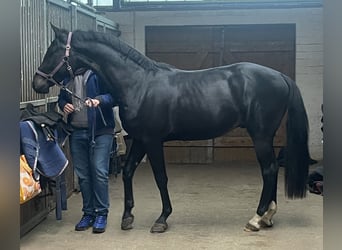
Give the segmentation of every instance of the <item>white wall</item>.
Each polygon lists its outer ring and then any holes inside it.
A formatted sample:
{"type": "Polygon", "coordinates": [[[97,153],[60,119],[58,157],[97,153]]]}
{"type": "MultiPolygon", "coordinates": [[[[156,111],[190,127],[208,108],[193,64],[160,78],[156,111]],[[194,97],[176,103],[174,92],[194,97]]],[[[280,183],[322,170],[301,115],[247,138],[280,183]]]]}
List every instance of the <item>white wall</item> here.
{"type": "Polygon", "coordinates": [[[323,159],[323,146],[321,142],[323,135],[320,129],[321,125],[320,121],[321,117],[321,105],[323,102],[323,31],[322,8],[292,8],[290,9],[262,9],[234,10],[182,11],[162,11],[112,12],[106,13],[106,17],[118,23],[122,33],[121,38],[129,44],[141,52],[145,54],[145,26],[154,25],[218,25],[241,24],[263,24],[292,23],[296,23],[296,81],[302,93],[309,118],[310,128],[310,150],[311,154],[314,159],[323,159]]]}

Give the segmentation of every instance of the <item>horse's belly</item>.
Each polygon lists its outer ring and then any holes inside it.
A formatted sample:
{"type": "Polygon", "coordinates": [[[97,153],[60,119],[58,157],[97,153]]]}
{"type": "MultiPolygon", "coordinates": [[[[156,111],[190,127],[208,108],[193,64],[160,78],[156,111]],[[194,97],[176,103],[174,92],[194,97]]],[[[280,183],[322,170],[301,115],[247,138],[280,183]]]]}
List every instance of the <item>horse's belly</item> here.
{"type": "Polygon", "coordinates": [[[219,124],[207,121],[204,125],[200,123],[181,127],[176,130],[175,130],[167,137],[173,140],[205,140],[221,136],[226,133],[235,128],[238,127],[238,123],[235,121],[226,121],[219,124]]]}

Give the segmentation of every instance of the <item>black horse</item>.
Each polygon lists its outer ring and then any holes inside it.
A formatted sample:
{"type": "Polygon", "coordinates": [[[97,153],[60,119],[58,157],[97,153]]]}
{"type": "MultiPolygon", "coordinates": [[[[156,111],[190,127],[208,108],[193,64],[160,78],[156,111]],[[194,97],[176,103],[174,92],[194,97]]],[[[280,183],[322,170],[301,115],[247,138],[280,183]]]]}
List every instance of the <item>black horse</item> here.
{"type": "Polygon", "coordinates": [[[263,187],[259,204],[255,216],[246,224],[245,231],[256,231],[265,226],[269,227],[273,225],[272,217],[276,213],[278,168],[273,147],[273,139],[283,117],[287,114],[287,142],[285,182],[286,195],[290,198],[303,198],[306,194],[306,184],[308,173],[308,119],[300,92],[294,81],[278,71],[259,65],[245,62],[202,70],[191,71],[178,69],[170,65],[153,61],[126,44],[116,37],[103,33],[80,31],[69,32],[52,26],[55,36],[44,57],[42,63],[33,78],[33,89],[41,93],[48,93],[50,87],[57,84],[69,74],[81,67],[91,68],[103,79],[106,86],[118,102],[123,127],[134,140],[123,172],[125,201],[121,227],[124,230],[132,228],[134,218],[132,211],[134,204],[132,185],[132,178],[137,167],[145,154],[148,156],[160,194],[163,206],[161,214],[151,228],[151,232],[164,232],[167,228],[167,219],[172,211],[167,185],[168,179],[164,163],[163,142],[173,140],[202,140],[217,137],[237,127],[245,127],[253,141],[263,177],[263,187]]]}

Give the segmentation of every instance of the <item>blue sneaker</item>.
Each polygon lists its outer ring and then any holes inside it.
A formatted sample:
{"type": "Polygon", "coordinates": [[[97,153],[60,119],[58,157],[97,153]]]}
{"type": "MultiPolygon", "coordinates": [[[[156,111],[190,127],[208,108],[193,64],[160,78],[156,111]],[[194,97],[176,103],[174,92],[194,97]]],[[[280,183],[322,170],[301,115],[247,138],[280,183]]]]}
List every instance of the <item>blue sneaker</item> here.
{"type": "Polygon", "coordinates": [[[97,217],[96,215],[95,221],[93,225],[93,233],[101,233],[105,232],[107,221],[107,216],[105,215],[98,215],[97,217]]]}
{"type": "Polygon", "coordinates": [[[76,223],[75,230],[78,231],[83,231],[87,229],[93,225],[94,223],[94,216],[90,215],[83,215],[81,219],[77,225],[76,223]]]}

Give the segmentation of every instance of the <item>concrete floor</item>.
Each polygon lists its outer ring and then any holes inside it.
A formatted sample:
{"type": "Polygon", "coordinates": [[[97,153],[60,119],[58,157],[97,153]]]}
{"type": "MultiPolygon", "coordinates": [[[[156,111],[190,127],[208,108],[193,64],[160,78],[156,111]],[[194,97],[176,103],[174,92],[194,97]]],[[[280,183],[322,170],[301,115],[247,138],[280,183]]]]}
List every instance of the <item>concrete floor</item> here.
{"type": "Polygon", "coordinates": [[[224,166],[202,165],[168,165],[169,190],[173,208],[173,212],[168,220],[169,227],[168,231],[162,234],[151,234],[149,230],[156,218],[161,214],[161,203],[158,191],[154,181],[150,167],[146,164],[140,166],[135,174],[134,183],[135,207],[133,211],[135,216],[134,229],[125,232],[120,229],[121,217],[123,210],[123,187],[120,175],[117,180],[112,176],[110,182],[110,188],[111,204],[109,218],[106,232],[102,234],[92,234],[91,230],[80,232],[74,231],[74,226],[81,217],[81,194],[74,194],[68,200],[68,210],[63,212],[63,217],[61,221],[56,221],[54,211],[50,213],[46,219],[21,239],[21,250],[89,249],[94,250],[119,249],[139,249],[148,250],[161,249],[165,250],[196,249],[215,249],[248,250],[252,249],[297,250],[323,250],[323,197],[309,193],[307,198],[303,200],[285,200],[283,180],[284,175],[282,167],[279,172],[278,195],[278,211],[274,218],[274,224],[273,228],[251,233],[243,231],[243,227],[254,214],[258,203],[261,189],[261,177],[259,167],[255,164],[230,163],[224,166]]]}

